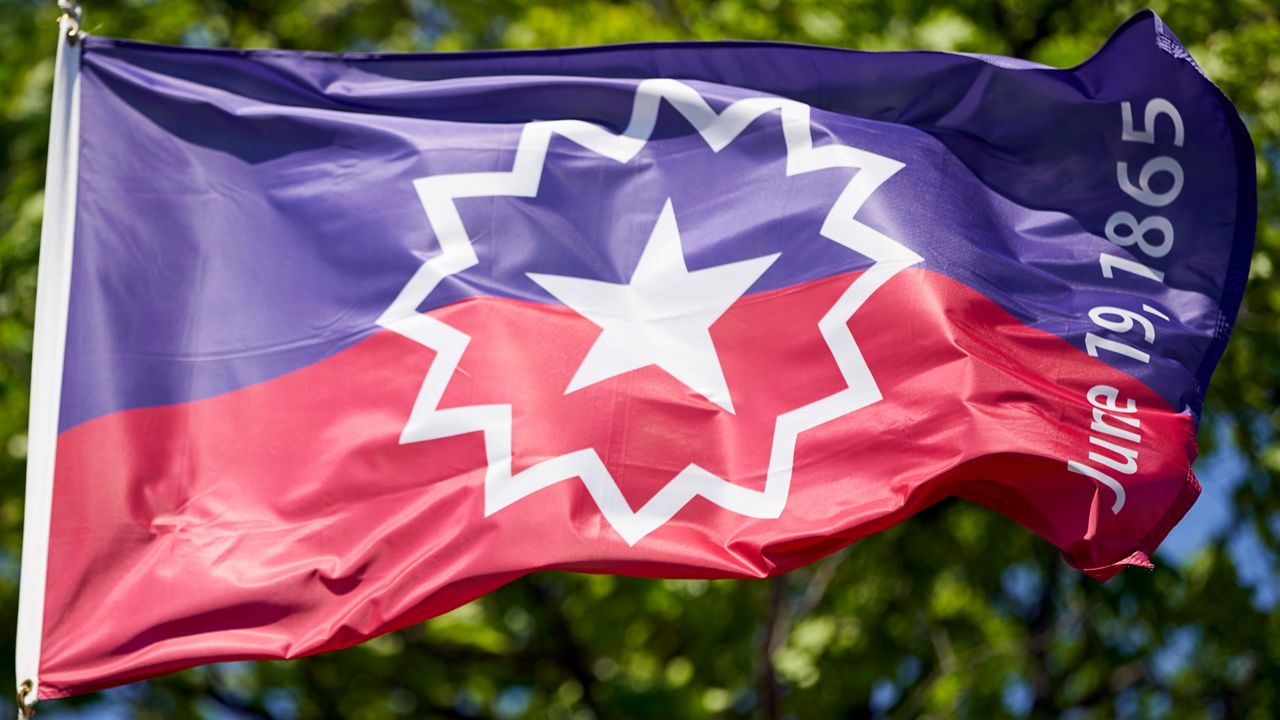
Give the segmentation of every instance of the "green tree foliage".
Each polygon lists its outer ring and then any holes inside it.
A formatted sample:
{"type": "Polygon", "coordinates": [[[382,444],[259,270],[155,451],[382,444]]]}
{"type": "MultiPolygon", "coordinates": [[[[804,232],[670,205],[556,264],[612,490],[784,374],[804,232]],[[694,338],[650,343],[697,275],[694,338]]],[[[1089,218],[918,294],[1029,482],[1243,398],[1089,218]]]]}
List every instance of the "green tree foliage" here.
{"type": "MultiPolygon", "coordinates": [[[[1072,717],[1139,716],[1265,718],[1280,716],[1280,611],[1261,599],[1238,568],[1241,532],[1257,536],[1250,562],[1274,582],[1280,543],[1280,437],[1280,269],[1280,8],[1271,0],[1156,0],[1156,8],[1245,115],[1257,146],[1261,204],[1257,251],[1240,323],[1209,395],[1201,445],[1243,456],[1245,472],[1228,507],[1231,518],[1194,556],[1151,573],[1131,570],[1103,585],[1067,568],[1049,545],[990,511],[962,502],[946,502],[908,522],[787,577],[761,582],[660,581],[554,574],[530,577],[434,621],[343,651],[299,661],[231,664],[195,669],[100,696],[50,703],[41,712],[55,718],[114,708],[114,716],[149,718],[643,717],[1072,717]]],[[[689,0],[546,2],[511,0],[88,0],[85,27],[92,33],[183,44],[384,51],[556,46],[659,39],[775,39],[870,49],[923,48],[1010,54],[1064,67],[1082,61],[1139,5],[1081,0],[689,0]]],[[[0,646],[11,646],[16,604],[32,319],[56,12],[51,1],[0,0],[0,357],[0,646]]]]}

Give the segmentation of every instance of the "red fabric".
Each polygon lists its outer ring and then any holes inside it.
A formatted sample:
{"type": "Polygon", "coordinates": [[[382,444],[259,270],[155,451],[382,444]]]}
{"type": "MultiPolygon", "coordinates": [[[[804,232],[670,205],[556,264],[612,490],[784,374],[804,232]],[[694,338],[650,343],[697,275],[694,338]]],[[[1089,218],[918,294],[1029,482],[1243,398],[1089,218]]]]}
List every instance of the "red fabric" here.
{"type": "MultiPolygon", "coordinates": [[[[696,498],[666,524],[630,547],[611,529],[578,479],[563,481],[484,517],[484,445],[479,434],[405,445],[397,443],[433,353],[412,341],[385,331],[317,364],[271,381],[191,404],[134,410],[96,419],[59,437],[40,686],[42,699],[81,693],[201,663],[237,659],[291,657],[334,649],[437,615],[532,570],[561,568],[652,576],[759,577],[783,572],[895,523],[948,494],[968,497],[1005,513],[1060,547],[1071,563],[1102,579],[1128,564],[1140,565],[1195,498],[1193,423],[1137,381],[1080,352],[1056,336],[1028,328],[973,290],[927,270],[909,268],[871,296],[849,323],[885,399],[799,436],[789,499],[780,519],[748,519],[696,498]],[[1111,385],[1136,402],[1142,430],[1137,474],[1116,476],[1128,491],[1124,509],[1113,515],[1111,490],[1067,469],[1067,460],[1087,460],[1092,409],[1085,393],[1095,385],[1111,385]]],[[[762,487],[775,416],[842,388],[841,377],[815,324],[851,279],[845,275],[742,299],[712,329],[737,413],[730,416],[652,366],[564,396],[562,392],[599,330],[568,309],[503,299],[474,299],[432,313],[473,338],[441,406],[512,403],[515,469],[583,447],[595,447],[635,508],[691,461],[743,486],[762,487]]]]}

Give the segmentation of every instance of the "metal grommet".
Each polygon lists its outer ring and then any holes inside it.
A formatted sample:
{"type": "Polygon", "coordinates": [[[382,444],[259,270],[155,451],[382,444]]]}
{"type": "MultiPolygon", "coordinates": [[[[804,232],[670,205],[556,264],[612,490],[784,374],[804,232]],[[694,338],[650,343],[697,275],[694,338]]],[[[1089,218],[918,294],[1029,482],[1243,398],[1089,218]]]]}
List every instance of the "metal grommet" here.
{"type": "Polygon", "coordinates": [[[62,12],[58,19],[59,24],[66,20],[68,27],[67,31],[68,43],[75,44],[82,35],[81,26],[82,11],[79,3],[74,0],[57,0],[57,6],[62,12]]]}
{"type": "Polygon", "coordinates": [[[16,697],[20,717],[24,719],[31,718],[35,716],[34,698],[29,698],[33,691],[34,687],[34,683],[30,680],[24,680],[18,687],[16,697]]]}

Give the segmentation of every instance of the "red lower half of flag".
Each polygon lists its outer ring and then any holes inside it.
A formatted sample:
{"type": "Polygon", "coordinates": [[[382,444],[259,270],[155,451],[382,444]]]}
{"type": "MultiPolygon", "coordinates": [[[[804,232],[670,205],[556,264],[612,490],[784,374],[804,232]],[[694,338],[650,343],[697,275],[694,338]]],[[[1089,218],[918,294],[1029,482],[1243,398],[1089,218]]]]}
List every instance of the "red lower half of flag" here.
{"type": "MultiPolygon", "coordinates": [[[[486,478],[492,476],[493,449],[480,431],[403,444],[399,441],[435,354],[430,349],[386,331],[310,367],[217,397],[99,417],[63,433],[58,443],[40,685],[43,698],[80,693],[200,663],[233,659],[292,657],[341,647],[437,615],[530,571],[549,568],[676,577],[759,577],[788,570],[893,524],[946,496],[963,496],[1003,512],[1056,544],[1074,565],[1105,579],[1127,564],[1142,564],[1199,492],[1189,468],[1194,452],[1192,419],[1171,409],[1150,389],[1052,335],[1024,325],[974,290],[923,269],[904,270],[868,299],[847,324],[883,399],[799,432],[788,461],[789,487],[777,517],[749,517],[698,495],[638,539],[624,539],[580,477],[565,476],[486,513],[486,478]]],[[[777,465],[779,418],[849,387],[819,322],[849,285],[850,275],[744,297],[711,328],[733,406],[731,414],[652,365],[565,393],[600,329],[565,307],[480,297],[433,311],[431,316],[471,337],[438,407],[510,406],[508,479],[556,458],[593,453],[622,498],[618,513],[638,512],[689,466],[726,483],[762,493],[777,465]]]]}

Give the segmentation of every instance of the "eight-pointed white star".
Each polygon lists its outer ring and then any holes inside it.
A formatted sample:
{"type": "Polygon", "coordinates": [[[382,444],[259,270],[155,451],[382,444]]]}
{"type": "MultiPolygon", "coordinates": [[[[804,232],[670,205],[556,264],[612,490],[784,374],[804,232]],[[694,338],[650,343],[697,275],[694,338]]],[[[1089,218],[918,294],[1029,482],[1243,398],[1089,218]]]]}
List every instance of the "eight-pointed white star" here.
{"type": "Polygon", "coordinates": [[[528,273],[529,277],[564,304],[603,329],[567,387],[565,394],[649,365],[655,365],[712,402],[732,413],[734,409],[719,359],[709,331],[711,326],[740,298],[779,257],[779,253],[690,272],[686,265],[674,212],[669,198],[664,206],[628,285],[566,276],[528,273]]]}

